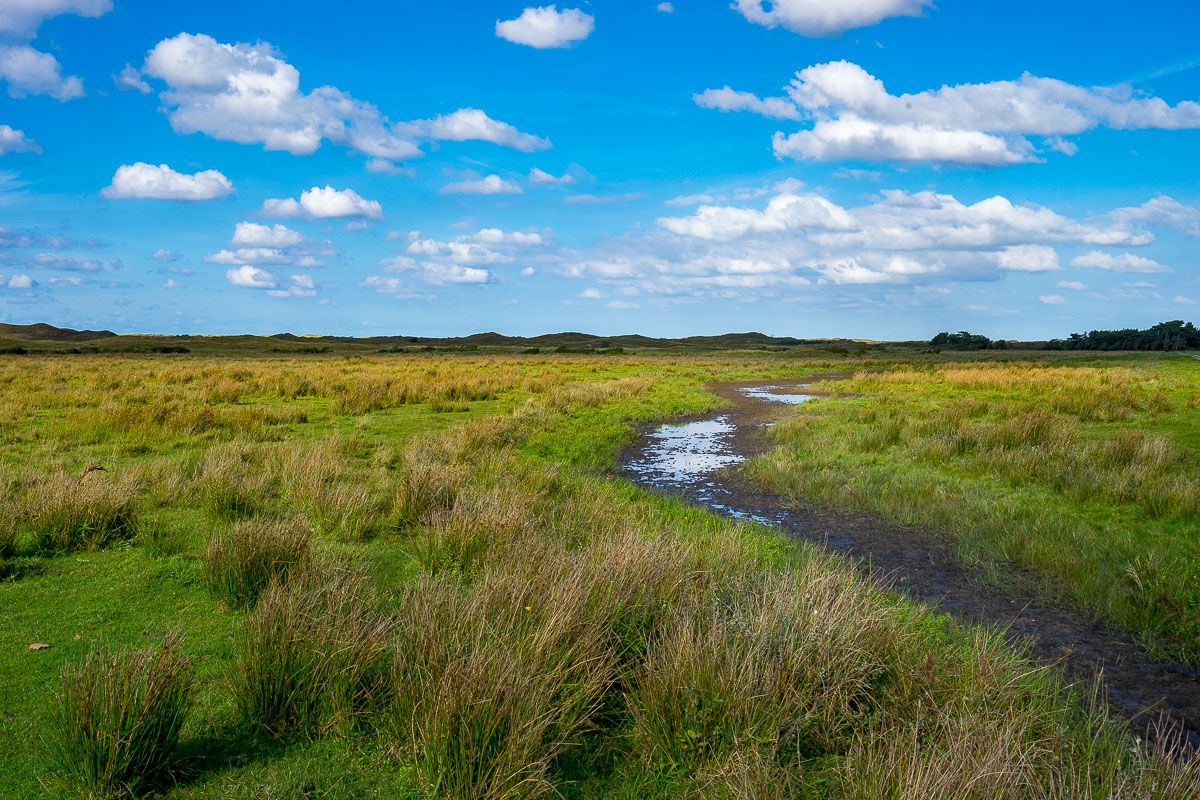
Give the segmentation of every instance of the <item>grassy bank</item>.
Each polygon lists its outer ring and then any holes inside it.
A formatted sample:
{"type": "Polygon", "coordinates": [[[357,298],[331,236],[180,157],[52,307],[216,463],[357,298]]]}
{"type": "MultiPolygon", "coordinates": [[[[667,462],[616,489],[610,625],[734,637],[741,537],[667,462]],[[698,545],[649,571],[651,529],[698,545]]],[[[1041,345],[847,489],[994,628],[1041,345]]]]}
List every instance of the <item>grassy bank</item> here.
{"type": "Polygon", "coordinates": [[[864,371],[830,388],[850,396],[815,400],[774,431],[782,448],[754,464],[757,475],[778,491],[801,500],[876,512],[902,523],[941,530],[956,541],[964,557],[990,567],[999,579],[1010,563],[1034,571],[1051,590],[1098,615],[1143,633],[1153,648],[1196,665],[1200,659],[1200,363],[1177,355],[1149,355],[1052,363],[897,363],[881,371],[864,371]]]}
{"type": "Polygon", "coordinates": [[[0,361],[0,457],[5,581],[0,587],[0,777],[8,795],[157,792],[171,798],[279,797],[634,798],[657,797],[1189,797],[1199,767],[1137,750],[1097,706],[987,633],[966,629],[863,584],[846,565],[762,528],[729,523],[604,477],[632,423],[714,408],[701,384],[717,378],[794,376],[827,364],[786,361],[402,357],[361,359],[45,358],[0,361]]]}

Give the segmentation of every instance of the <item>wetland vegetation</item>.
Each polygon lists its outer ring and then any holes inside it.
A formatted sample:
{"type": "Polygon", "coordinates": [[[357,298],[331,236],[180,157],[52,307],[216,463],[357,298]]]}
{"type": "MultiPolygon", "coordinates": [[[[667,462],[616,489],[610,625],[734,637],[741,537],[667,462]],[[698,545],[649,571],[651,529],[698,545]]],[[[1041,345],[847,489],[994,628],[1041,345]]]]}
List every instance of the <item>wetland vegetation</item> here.
{"type": "Polygon", "coordinates": [[[969,626],[869,582],[845,560],[758,524],[737,524],[613,477],[618,454],[642,423],[717,410],[722,402],[703,387],[714,380],[797,381],[835,368],[853,374],[773,428],[779,448],[746,466],[754,480],[797,501],[864,510],[940,532],[1001,582],[1010,568],[1032,572],[1069,602],[1143,634],[1147,648],[1195,664],[1200,640],[1196,506],[1200,364],[1176,354],[1109,355],[999,351],[936,354],[909,350],[554,355],[497,353],[271,353],[37,355],[0,356],[0,715],[0,780],[12,796],[159,794],[166,797],[741,798],[792,797],[1191,798],[1200,779],[1200,761],[1162,739],[1147,747],[1133,740],[1091,685],[1074,686],[993,631],[969,626]]]}

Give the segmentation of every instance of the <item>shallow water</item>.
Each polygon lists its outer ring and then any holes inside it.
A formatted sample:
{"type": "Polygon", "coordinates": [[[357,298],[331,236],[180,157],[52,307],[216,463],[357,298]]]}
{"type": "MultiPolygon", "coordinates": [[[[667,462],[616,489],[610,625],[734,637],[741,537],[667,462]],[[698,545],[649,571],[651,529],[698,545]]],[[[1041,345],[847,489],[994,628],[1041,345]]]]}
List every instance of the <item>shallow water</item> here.
{"type": "Polygon", "coordinates": [[[798,389],[809,384],[800,384],[791,386],[783,385],[769,385],[739,389],[738,391],[745,396],[756,399],[795,405],[802,403],[813,398],[813,395],[794,393],[780,393],[779,390],[798,389]]]}

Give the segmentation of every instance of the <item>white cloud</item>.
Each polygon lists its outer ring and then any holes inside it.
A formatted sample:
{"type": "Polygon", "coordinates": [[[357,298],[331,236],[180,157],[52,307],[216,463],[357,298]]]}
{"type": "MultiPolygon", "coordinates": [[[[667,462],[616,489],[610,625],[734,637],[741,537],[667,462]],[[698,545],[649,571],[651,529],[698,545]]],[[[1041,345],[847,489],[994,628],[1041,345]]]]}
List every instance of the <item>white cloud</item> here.
{"type": "Polygon", "coordinates": [[[918,16],[926,6],[932,6],[932,0],[777,0],[767,3],[762,0],[735,0],[734,6],[748,21],[771,28],[781,27],[806,36],[833,36],[849,29],[873,25],[887,18],[901,16],[918,16]]]}
{"type": "Polygon", "coordinates": [[[431,295],[419,293],[410,288],[400,278],[375,276],[369,276],[362,282],[361,286],[398,299],[432,299],[431,295]]]}
{"type": "Polygon", "coordinates": [[[123,165],[117,169],[110,185],[100,192],[105,198],[144,198],[189,201],[211,200],[227,196],[234,191],[231,181],[217,170],[206,170],[191,175],[177,172],[165,164],[156,166],[142,162],[131,165],[123,165]]]}
{"type": "Polygon", "coordinates": [[[854,159],[943,162],[985,166],[998,166],[1037,161],[1030,148],[980,131],[942,129],[927,125],[910,125],[883,123],[850,116],[837,119],[817,121],[811,129],[787,135],[776,131],[771,143],[777,156],[800,159],[832,161],[854,159]]]}
{"type": "Polygon", "coordinates": [[[171,289],[182,288],[186,286],[186,284],[183,284],[173,279],[167,279],[160,287],[169,290],[171,289]]]}
{"type": "Polygon", "coordinates": [[[250,247],[269,247],[273,248],[288,247],[304,243],[309,240],[304,235],[281,224],[265,225],[246,221],[236,223],[234,235],[230,242],[231,246],[250,247]]]}
{"type": "Polygon", "coordinates": [[[1128,253],[1112,254],[1099,251],[1091,251],[1073,259],[1071,265],[1077,267],[1083,267],[1096,268],[1125,273],[1162,273],[1173,272],[1170,268],[1148,258],[1128,253]]]}
{"type": "Polygon", "coordinates": [[[1160,195],[1137,207],[1120,208],[1112,212],[1112,216],[1118,220],[1128,222],[1140,222],[1168,227],[1193,237],[1200,236],[1200,208],[1180,203],[1169,196],[1160,195]]]}
{"type": "Polygon", "coordinates": [[[112,0],[5,0],[0,6],[0,32],[18,35],[27,38],[33,38],[41,24],[45,19],[64,14],[73,14],[85,17],[99,17],[112,9],[112,0]]]}
{"type": "Polygon", "coordinates": [[[711,204],[717,202],[716,198],[708,194],[694,194],[674,197],[665,201],[665,205],[672,206],[694,206],[702,204],[711,204]]]}
{"type": "Polygon", "coordinates": [[[1195,304],[1196,301],[1184,296],[1180,295],[1176,295],[1173,299],[1173,303],[1190,305],[1195,304]]]}
{"type": "Polygon", "coordinates": [[[415,128],[431,139],[453,141],[475,140],[488,142],[525,152],[534,152],[548,149],[552,146],[548,139],[522,132],[510,124],[495,120],[479,109],[464,108],[447,115],[411,123],[415,128]]]}
{"type": "Polygon", "coordinates": [[[420,143],[442,139],[460,141],[477,139],[527,151],[551,147],[549,142],[491,118],[481,110],[467,108],[429,120],[393,122],[375,107],[331,86],[322,86],[308,93],[300,90],[300,71],[282,59],[269,44],[221,43],[209,36],[183,33],[159,42],[147,56],[142,74],[163,80],[169,88],[160,95],[174,131],[181,133],[201,132],[218,139],[247,144],[261,144],[267,150],[283,150],[297,155],[314,153],[326,140],[377,160],[381,164],[420,156],[420,143]]]}
{"type": "Polygon", "coordinates": [[[608,295],[595,288],[587,288],[579,294],[580,297],[586,299],[594,299],[596,300],[608,298],[608,295]]]}
{"type": "Polygon", "coordinates": [[[530,172],[529,179],[531,183],[542,185],[568,185],[573,184],[577,181],[571,174],[567,173],[559,177],[535,167],[530,172]]]}
{"type": "Polygon", "coordinates": [[[700,107],[725,111],[749,111],[769,118],[795,120],[801,119],[800,110],[786,97],[774,97],[760,98],[750,92],[734,90],[728,85],[720,89],[709,89],[693,95],[694,102],[700,107]]]}
{"type": "Polygon", "coordinates": [[[275,297],[311,297],[317,295],[315,284],[312,278],[306,275],[291,275],[287,284],[281,287],[267,290],[267,295],[275,297]]]}
{"type": "Polygon", "coordinates": [[[675,8],[671,2],[660,2],[657,6],[657,10],[664,13],[674,13],[675,8]]]}
{"type": "Polygon", "coordinates": [[[1025,272],[1039,272],[1052,271],[1061,269],[1056,251],[1052,247],[1034,244],[1007,246],[997,254],[997,264],[1002,270],[1025,272]]]}
{"type": "Polygon", "coordinates": [[[519,273],[521,277],[529,277],[535,274],[536,270],[531,267],[527,267],[522,269],[519,273]]]}
{"type": "Polygon", "coordinates": [[[61,101],[65,101],[85,96],[82,80],[74,76],[63,77],[61,65],[52,55],[36,50],[26,45],[0,46],[0,79],[7,81],[9,96],[17,99],[32,95],[46,95],[61,101]]]}
{"type": "Polygon", "coordinates": [[[1055,294],[1049,295],[1039,295],[1040,302],[1050,305],[1058,305],[1065,304],[1066,300],[1061,295],[1055,294]]]}
{"type": "Polygon", "coordinates": [[[181,257],[178,253],[164,248],[160,248],[151,255],[151,258],[157,261],[165,263],[173,262],[177,260],[181,257]]]}
{"type": "Polygon", "coordinates": [[[640,293],[659,302],[681,302],[700,297],[755,299],[822,292],[822,297],[836,297],[849,308],[865,302],[920,305],[922,295],[928,304],[944,284],[968,281],[1000,281],[1013,272],[1045,272],[1061,269],[1057,247],[1075,245],[1134,247],[1151,244],[1155,237],[1139,224],[1116,219],[1110,214],[1078,220],[1037,205],[1016,204],[1001,195],[967,204],[948,194],[887,190],[858,206],[842,206],[815,192],[781,191],[761,205],[702,205],[689,215],[659,218],[656,230],[628,235],[585,250],[557,250],[538,261],[540,268],[588,281],[603,291],[640,293]]]}
{"type": "Polygon", "coordinates": [[[291,198],[270,198],[264,201],[261,211],[265,216],[280,217],[306,217],[313,219],[360,217],[371,219],[382,219],[382,205],[377,201],[364,199],[352,189],[336,190],[327,184],[324,188],[315,186],[303,192],[298,200],[291,198]]]}
{"type": "Polygon", "coordinates": [[[514,43],[526,45],[539,49],[568,47],[587,38],[594,29],[594,18],[578,9],[565,9],[561,12],[556,9],[556,4],[543,7],[528,7],[515,19],[495,22],[495,35],[514,43]]]}
{"type": "Polygon", "coordinates": [[[777,132],[772,139],[778,156],[820,160],[857,159],[936,162],[997,166],[1039,161],[1039,152],[1028,136],[1044,137],[1045,147],[1072,155],[1078,146],[1061,138],[1103,126],[1115,129],[1200,129],[1200,102],[1183,101],[1173,107],[1159,98],[1135,91],[1128,86],[1084,87],[1027,74],[1017,80],[952,86],[911,94],[891,95],[880,80],[855,63],[840,61],[811,66],[798,72],[786,89],[787,97],[764,100],[729,88],[696,94],[698,104],[743,109],[778,118],[787,104],[813,123],[811,128],[788,134],[777,132]]]}
{"type": "Polygon", "coordinates": [[[41,147],[34,141],[25,135],[23,131],[15,129],[8,125],[0,125],[0,156],[15,152],[42,153],[41,147]]]}
{"type": "Polygon", "coordinates": [[[63,77],[61,65],[54,56],[37,50],[23,43],[33,40],[43,20],[62,14],[74,14],[86,17],[98,17],[112,9],[111,0],[4,0],[0,5],[0,37],[8,41],[0,45],[0,79],[7,80],[9,96],[19,99],[28,95],[46,95],[62,101],[84,96],[82,79],[74,76],[63,77]]]}
{"type": "Polygon", "coordinates": [[[143,79],[140,72],[130,64],[128,62],[121,71],[112,75],[113,80],[118,89],[123,90],[134,90],[144,94],[150,94],[153,90],[151,86],[143,79]]]}
{"type": "Polygon", "coordinates": [[[274,288],[277,284],[273,275],[266,271],[250,265],[245,265],[239,268],[226,270],[226,277],[231,285],[248,288],[274,288]]]}
{"type": "Polygon", "coordinates": [[[1064,281],[1058,281],[1055,285],[1056,288],[1068,289],[1078,291],[1083,291],[1089,289],[1088,285],[1077,281],[1064,281]]]}
{"type": "Polygon", "coordinates": [[[9,288],[14,289],[27,289],[32,287],[33,282],[30,276],[26,274],[17,274],[9,276],[5,285],[9,288]]]}
{"type": "Polygon", "coordinates": [[[415,272],[427,283],[438,285],[450,283],[469,284],[481,284],[489,282],[493,276],[488,270],[476,267],[467,267],[457,264],[424,262],[403,256],[396,256],[379,262],[389,272],[415,272]]]}
{"type": "Polygon", "coordinates": [[[498,175],[492,174],[480,179],[470,179],[445,185],[440,189],[441,193],[482,194],[486,195],[499,194],[519,194],[524,192],[516,182],[501,179],[498,175]]]}

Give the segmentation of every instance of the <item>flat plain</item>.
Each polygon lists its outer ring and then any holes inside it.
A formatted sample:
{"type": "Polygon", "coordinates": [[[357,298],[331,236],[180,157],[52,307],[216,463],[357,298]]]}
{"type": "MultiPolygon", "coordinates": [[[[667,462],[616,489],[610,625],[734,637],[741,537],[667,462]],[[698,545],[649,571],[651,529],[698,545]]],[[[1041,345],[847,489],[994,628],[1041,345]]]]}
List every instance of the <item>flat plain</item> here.
{"type": "Polygon", "coordinates": [[[814,386],[824,396],[789,410],[743,475],[783,501],[870,514],[941,537],[993,584],[1029,579],[1071,607],[1137,637],[1149,655],[1193,667],[1200,663],[1200,363],[1176,354],[981,353],[785,348],[704,353],[271,353],[263,349],[204,354],[52,353],[0,357],[0,754],[0,780],[10,796],[158,794],[169,798],[878,797],[1194,798],[1200,762],[1166,735],[1139,743],[1091,684],[1073,684],[996,631],[957,622],[933,607],[873,583],[844,558],[760,524],[732,522],[665,494],[642,491],[617,475],[619,453],[646,424],[720,410],[723,401],[704,386],[726,380],[800,381],[836,369],[849,379],[814,386]]]}

